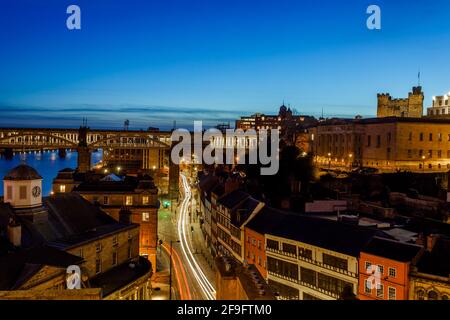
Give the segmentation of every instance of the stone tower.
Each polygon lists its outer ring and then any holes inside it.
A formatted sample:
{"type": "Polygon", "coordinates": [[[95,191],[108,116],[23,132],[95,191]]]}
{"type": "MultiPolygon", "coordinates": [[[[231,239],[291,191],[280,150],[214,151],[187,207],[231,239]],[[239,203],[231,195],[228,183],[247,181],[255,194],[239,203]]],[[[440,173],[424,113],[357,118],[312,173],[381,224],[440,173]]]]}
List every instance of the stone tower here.
{"type": "Polygon", "coordinates": [[[389,93],[382,93],[377,95],[378,102],[377,105],[377,117],[400,117],[421,118],[423,115],[423,107],[424,95],[422,91],[422,87],[418,86],[412,88],[412,92],[409,93],[408,98],[400,99],[393,99],[389,93]]]}

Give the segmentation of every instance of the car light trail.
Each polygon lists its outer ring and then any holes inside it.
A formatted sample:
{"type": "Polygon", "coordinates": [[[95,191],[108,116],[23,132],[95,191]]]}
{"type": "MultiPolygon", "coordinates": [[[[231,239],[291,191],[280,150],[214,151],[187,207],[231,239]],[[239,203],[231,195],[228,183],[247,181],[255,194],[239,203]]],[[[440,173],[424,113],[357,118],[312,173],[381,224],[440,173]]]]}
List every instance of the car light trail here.
{"type": "Polygon", "coordinates": [[[178,223],[178,233],[180,241],[182,251],[187,261],[192,274],[196,279],[203,294],[208,300],[215,300],[215,290],[213,286],[204,273],[195,258],[189,245],[186,228],[187,228],[189,203],[191,198],[191,193],[187,178],[183,175],[180,174],[184,191],[184,197],[181,203],[180,208],[180,213],[178,223]]]}

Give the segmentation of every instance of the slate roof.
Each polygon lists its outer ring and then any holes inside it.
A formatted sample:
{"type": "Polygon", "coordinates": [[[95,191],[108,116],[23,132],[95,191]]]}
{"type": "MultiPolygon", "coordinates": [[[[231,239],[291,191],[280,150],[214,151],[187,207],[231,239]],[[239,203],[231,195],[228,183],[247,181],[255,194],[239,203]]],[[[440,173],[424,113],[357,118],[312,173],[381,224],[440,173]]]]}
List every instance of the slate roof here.
{"type": "Polygon", "coordinates": [[[44,266],[50,266],[62,268],[65,268],[71,265],[80,264],[83,260],[83,258],[46,246],[39,247],[23,250],[0,257],[0,290],[13,290],[18,288],[31,277],[35,274],[44,266]]]}
{"type": "Polygon", "coordinates": [[[372,228],[364,227],[351,224],[323,219],[281,211],[265,207],[245,226],[262,234],[267,234],[297,241],[338,252],[352,256],[357,257],[366,245],[376,236],[384,238],[392,238],[381,231],[372,228]]]}
{"type": "Polygon", "coordinates": [[[221,184],[217,184],[213,189],[212,187],[211,193],[213,193],[219,197],[220,197],[225,193],[225,189],[223,185],[223,184],[219,183],[221,184]]]}
{"type": "Polygon", "coordinates": [[[423,247],[417,245],[404,243],[404,242],[397,241],[384,238],[374,237],[363,250],[363,252],[397,261],[404,262],[411,262],[419,254],[423,247]]]}
{"type": "Polygon", "coordinates": [[[246,224],[246,228],[248,228],[263,235],[271,232],[272,228],[276,227],[284,218],[287,213],[277,210],[267,206],[265,206],[246,224]]]}
{"type": "Polygon", "coordinates": [[[25,164],[20,164],[11,170],[5,175],[4,180],[33,180],[42,179],[42,178],[37,171],[33,168],[25,164]]]}
{"type": "Polygon", "coordinates": [[[44,199],[44,207],[34,209],[16,214],[19,210],[13,210],[9,204],[0,204],[0,229],[6,230],[10,217],[14,217],[22,226],[22,246],[26,248],[49,244],[59,247],[65,247],[86,242],[86,241],[97,238],[122,229],[124,230],[135,227],[135,224],[130,225],[119,223],[99,208],[75,193],[62,193],[44,199]],[[27,214],[39,215],[43,218],[32,220],[26,217],[27,214]]]}
{"type": "Polygon", "coordinates": [[[241,190],[234,190],[221,198],[221,199],[218,200],[218,203],[229,209],[234,209],[237,205],[245,200],[251,196],[247,193],[241,190]]]}
{"type": "Polygon", "coordinates": [[[92,287],[98,287],[102,288],[102,296],[105,297],[121,288],[130,283],[149,273],[152,269],[151,264],[147,259],[143,257],[139,257],[136,262],[128,262],[124,263],[101,274],[89,280],[92,287]],[[134,265],[132,268],[129,263],[133,263],[134,265]]]}
{"type": "Polygon", "coordinates": [[[251,197],[249,197],[236,207],[231,213],[231,223],[235,226],[239,228],[248,218],[253,212],[260,203],[261,202],[251,197]]]}
{"type": "Polygon", "coordinates": [[[435,245],[431,251],[425,251],[417,263],[418,272],[434,275],[440,276],[448,278],[450,274],[450,237],[441,237],[436,240],[435,245]]]}
{"type": "Polygon", "coordinates": [[[120,193],[129,192],[133,192],[137,189],[145,190],[146,189],[156,189],[154,182],[152,177],[146,175],[138,177],[127,176],[123,179],[118,181],[109,179],[103,180],[105,177],[101,178],[97,177],[96,179],[87,179],[83,181],[77,186],[72,190],[75,192],[108,192],[112,193],[116,192],[120,193]]]}

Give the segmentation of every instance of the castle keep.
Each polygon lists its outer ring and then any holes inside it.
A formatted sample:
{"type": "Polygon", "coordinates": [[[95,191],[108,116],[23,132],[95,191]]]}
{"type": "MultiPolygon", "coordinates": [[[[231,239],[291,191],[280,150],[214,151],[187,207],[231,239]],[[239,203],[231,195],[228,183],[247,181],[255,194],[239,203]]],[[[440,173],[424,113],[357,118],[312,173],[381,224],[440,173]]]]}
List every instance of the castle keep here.
{"type": "Polygon", "coordinates": [[[378,118],[387,117],[401,117],[418,118],[422,117],[423,113],[423,106],[424,96],[421,85],[416,87],[413,87],[412,92],[409,93],[408,98],[400,99],[393,99],[389,93],[378,94],[377,116],[378,118]]]}

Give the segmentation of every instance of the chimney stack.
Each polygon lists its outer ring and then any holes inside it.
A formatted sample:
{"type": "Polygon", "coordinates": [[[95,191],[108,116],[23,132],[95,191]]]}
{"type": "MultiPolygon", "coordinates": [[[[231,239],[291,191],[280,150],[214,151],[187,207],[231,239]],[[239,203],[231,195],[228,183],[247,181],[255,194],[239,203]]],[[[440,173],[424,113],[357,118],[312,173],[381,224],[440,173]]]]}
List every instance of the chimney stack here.
{"type": "Polygon", "coordinates": [[[11,243],[16,247],[20,247],[21,245],[21,227],[20,223],[16,222],[14,219],[10,218],[10,220],[8,224],[8,238],[11,243]]]}
{"type": "Polygon", "coordinates": [[[431,252],[435,245],[438,239],[439,239],[439,235],[437,234],[431,234],[426,237],[426,250],[430,252],[431,252]]]}

